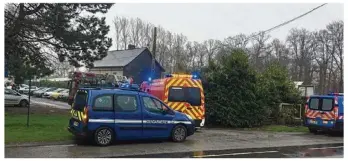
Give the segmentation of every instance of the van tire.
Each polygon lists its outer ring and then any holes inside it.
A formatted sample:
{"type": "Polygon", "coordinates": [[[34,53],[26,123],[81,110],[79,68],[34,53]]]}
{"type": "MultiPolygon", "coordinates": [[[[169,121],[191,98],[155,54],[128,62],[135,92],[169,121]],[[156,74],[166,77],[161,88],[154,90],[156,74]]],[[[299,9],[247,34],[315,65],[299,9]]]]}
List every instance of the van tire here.
{"type": "Polygon", "coordinates": [[[319,131],[317,129],[311,128],[309,126],[308,130],[309,128],[310,133],[313,133],[315,134],[319,131]]]}
{"type": "Polygon", "coordinates": [[[114,138],[114,134],[113,130],[112,130],[108,127],[103,127],[99,128],[95,131],[94,136],[94,141],[97,145],[102,146],[107,146],[111,144],[112,142],[113,144],[114,138]]]}
{"type": "Polygon", "coordinates": [[[180,124],[178,125],[176,125],[173,129],[171,135],[171,140],[175,142],[182,142],[186,140],[187,135],[187,131],[186,127],[180,124]]]}

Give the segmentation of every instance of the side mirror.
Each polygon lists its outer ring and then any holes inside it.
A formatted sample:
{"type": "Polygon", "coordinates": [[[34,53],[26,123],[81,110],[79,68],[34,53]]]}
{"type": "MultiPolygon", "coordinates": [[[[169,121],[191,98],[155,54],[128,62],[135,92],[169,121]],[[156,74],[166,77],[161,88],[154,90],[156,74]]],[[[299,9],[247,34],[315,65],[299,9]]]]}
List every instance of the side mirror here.
{"type": "Polygon", "coordinates": [[[21,96],[21,94],[20,93],[16,93],[17,96],[21,96]]]}
{"type": "Polygon", "coordinates": [[[166,110],[162,110],[162,114],[164,115],[168,113],[167,112],[166,110]]]}

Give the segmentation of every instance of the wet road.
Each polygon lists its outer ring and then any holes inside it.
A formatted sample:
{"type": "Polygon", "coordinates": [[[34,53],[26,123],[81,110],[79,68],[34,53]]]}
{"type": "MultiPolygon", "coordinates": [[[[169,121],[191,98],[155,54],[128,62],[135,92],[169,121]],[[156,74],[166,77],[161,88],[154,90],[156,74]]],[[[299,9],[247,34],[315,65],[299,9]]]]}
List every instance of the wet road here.
{"type": "MultiPolygon", "coordinates": [[[[53,157],[72,158],[79,157],[83,158],[96,157],[124,157],[128,156],[151,157],[193,157],[194,151],[198,155],[205,157],[219,157],[215,155],[223,155],[220,157],[251,157],[257,155],[267,157],[301,157],[301,153],[295,152],[294,148],[289,150],[285,149],[278,149],[275,147],[287,147],[292,146],[301,147],[305,145],[309,145],[322,144],[327,147],[336,147],[335,152],[331,152],[333,156],[340,157],[343,153],[343,148],[336,148],[343,145],[343,137],[336,137],[324,135],[315,135],[307,133],[272,133],[264,132],[242,131],[232,130],[206,129],[196,133],[192,136],[188,137],[186,142],[180,143],[175,143],[167,141],[136,142],[128,143],[121,143],[106,147],[100,147],[89,145],[56,145],[48,146],[26,147],[5,147],[5,158],[19,157],[24,158],[36,157],[41,158],[53,157]]],[[[319,148],[314,146],[309,148],[319,148]]]]}
{"type": "Polygon", "coordinates": [[[269,148],[257,148],[241,149],[221,150],[201,151],[174,153],[151,154],[145,155],[136,155],[116,157],[114,158],[305,158],[314,157],[343,158],[343,144],[324,144],[320,145],[296,146],[283,147],[269,148]]]}
{"type": "Polygon", "coordinates": [[[36,104],[48,106],[53,108],[64,109],[70,109],[70,104],[69,106],[67,102],[65,102],[57,101],[44,98],[40,98],[32,96],[31,99],[31,104],[36,104]]]}

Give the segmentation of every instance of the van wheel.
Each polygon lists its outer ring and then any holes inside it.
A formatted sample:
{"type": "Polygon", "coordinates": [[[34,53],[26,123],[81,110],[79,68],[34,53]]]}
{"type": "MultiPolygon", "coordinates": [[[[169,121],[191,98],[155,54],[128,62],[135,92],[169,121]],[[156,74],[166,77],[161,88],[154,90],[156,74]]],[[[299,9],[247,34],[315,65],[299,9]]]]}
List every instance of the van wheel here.
{"type": "Polygon", "coordinates": [[[317,134],[316,133],[318,132],[317,129],[312,128],[308,128],[310,132],[311,133],[317,134]]]}
{"type": "Polygon", "coordinates": [[[94,134],[94,137],[95,143],[101,146],[105,146],[109,145],[113,142],[114,138],[114,136],[113,132],[110,128],[106,127],[101,127],[103,128],[99,128],[94,134]]]}
{"type": "Polygon", "coordinates": [[[19,104],[20,107],[28,107],[29,103],[25,100],[21,100],[19,104]]]}
{"type": "Polygon", "coordinates": [[[172,131],[171,137],[172,141],[177,142],[181,142],[185,141],[185,140],[187,136],[187,130],[185,126],[181,125],[178,125],[174,127],[172,131]]]}

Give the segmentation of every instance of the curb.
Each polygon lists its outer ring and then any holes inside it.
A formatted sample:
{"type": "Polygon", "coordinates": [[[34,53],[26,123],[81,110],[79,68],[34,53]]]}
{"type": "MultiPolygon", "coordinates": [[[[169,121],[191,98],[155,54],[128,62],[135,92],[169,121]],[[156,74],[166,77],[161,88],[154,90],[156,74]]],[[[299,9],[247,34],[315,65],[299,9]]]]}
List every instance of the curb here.
{"type": "Polygon", "coordinates": [[[76,142],[72,140],[68,140],[70,141],[53,142],[40,142],[24,143],[17,143],[19,144],[14,143],[10,144],[12,143],[6,145],[5,143],[5,148],[22,147],[29,147],[42,146],[46,146],[63,145],[72,144],[76,144],[76,142]]]}

